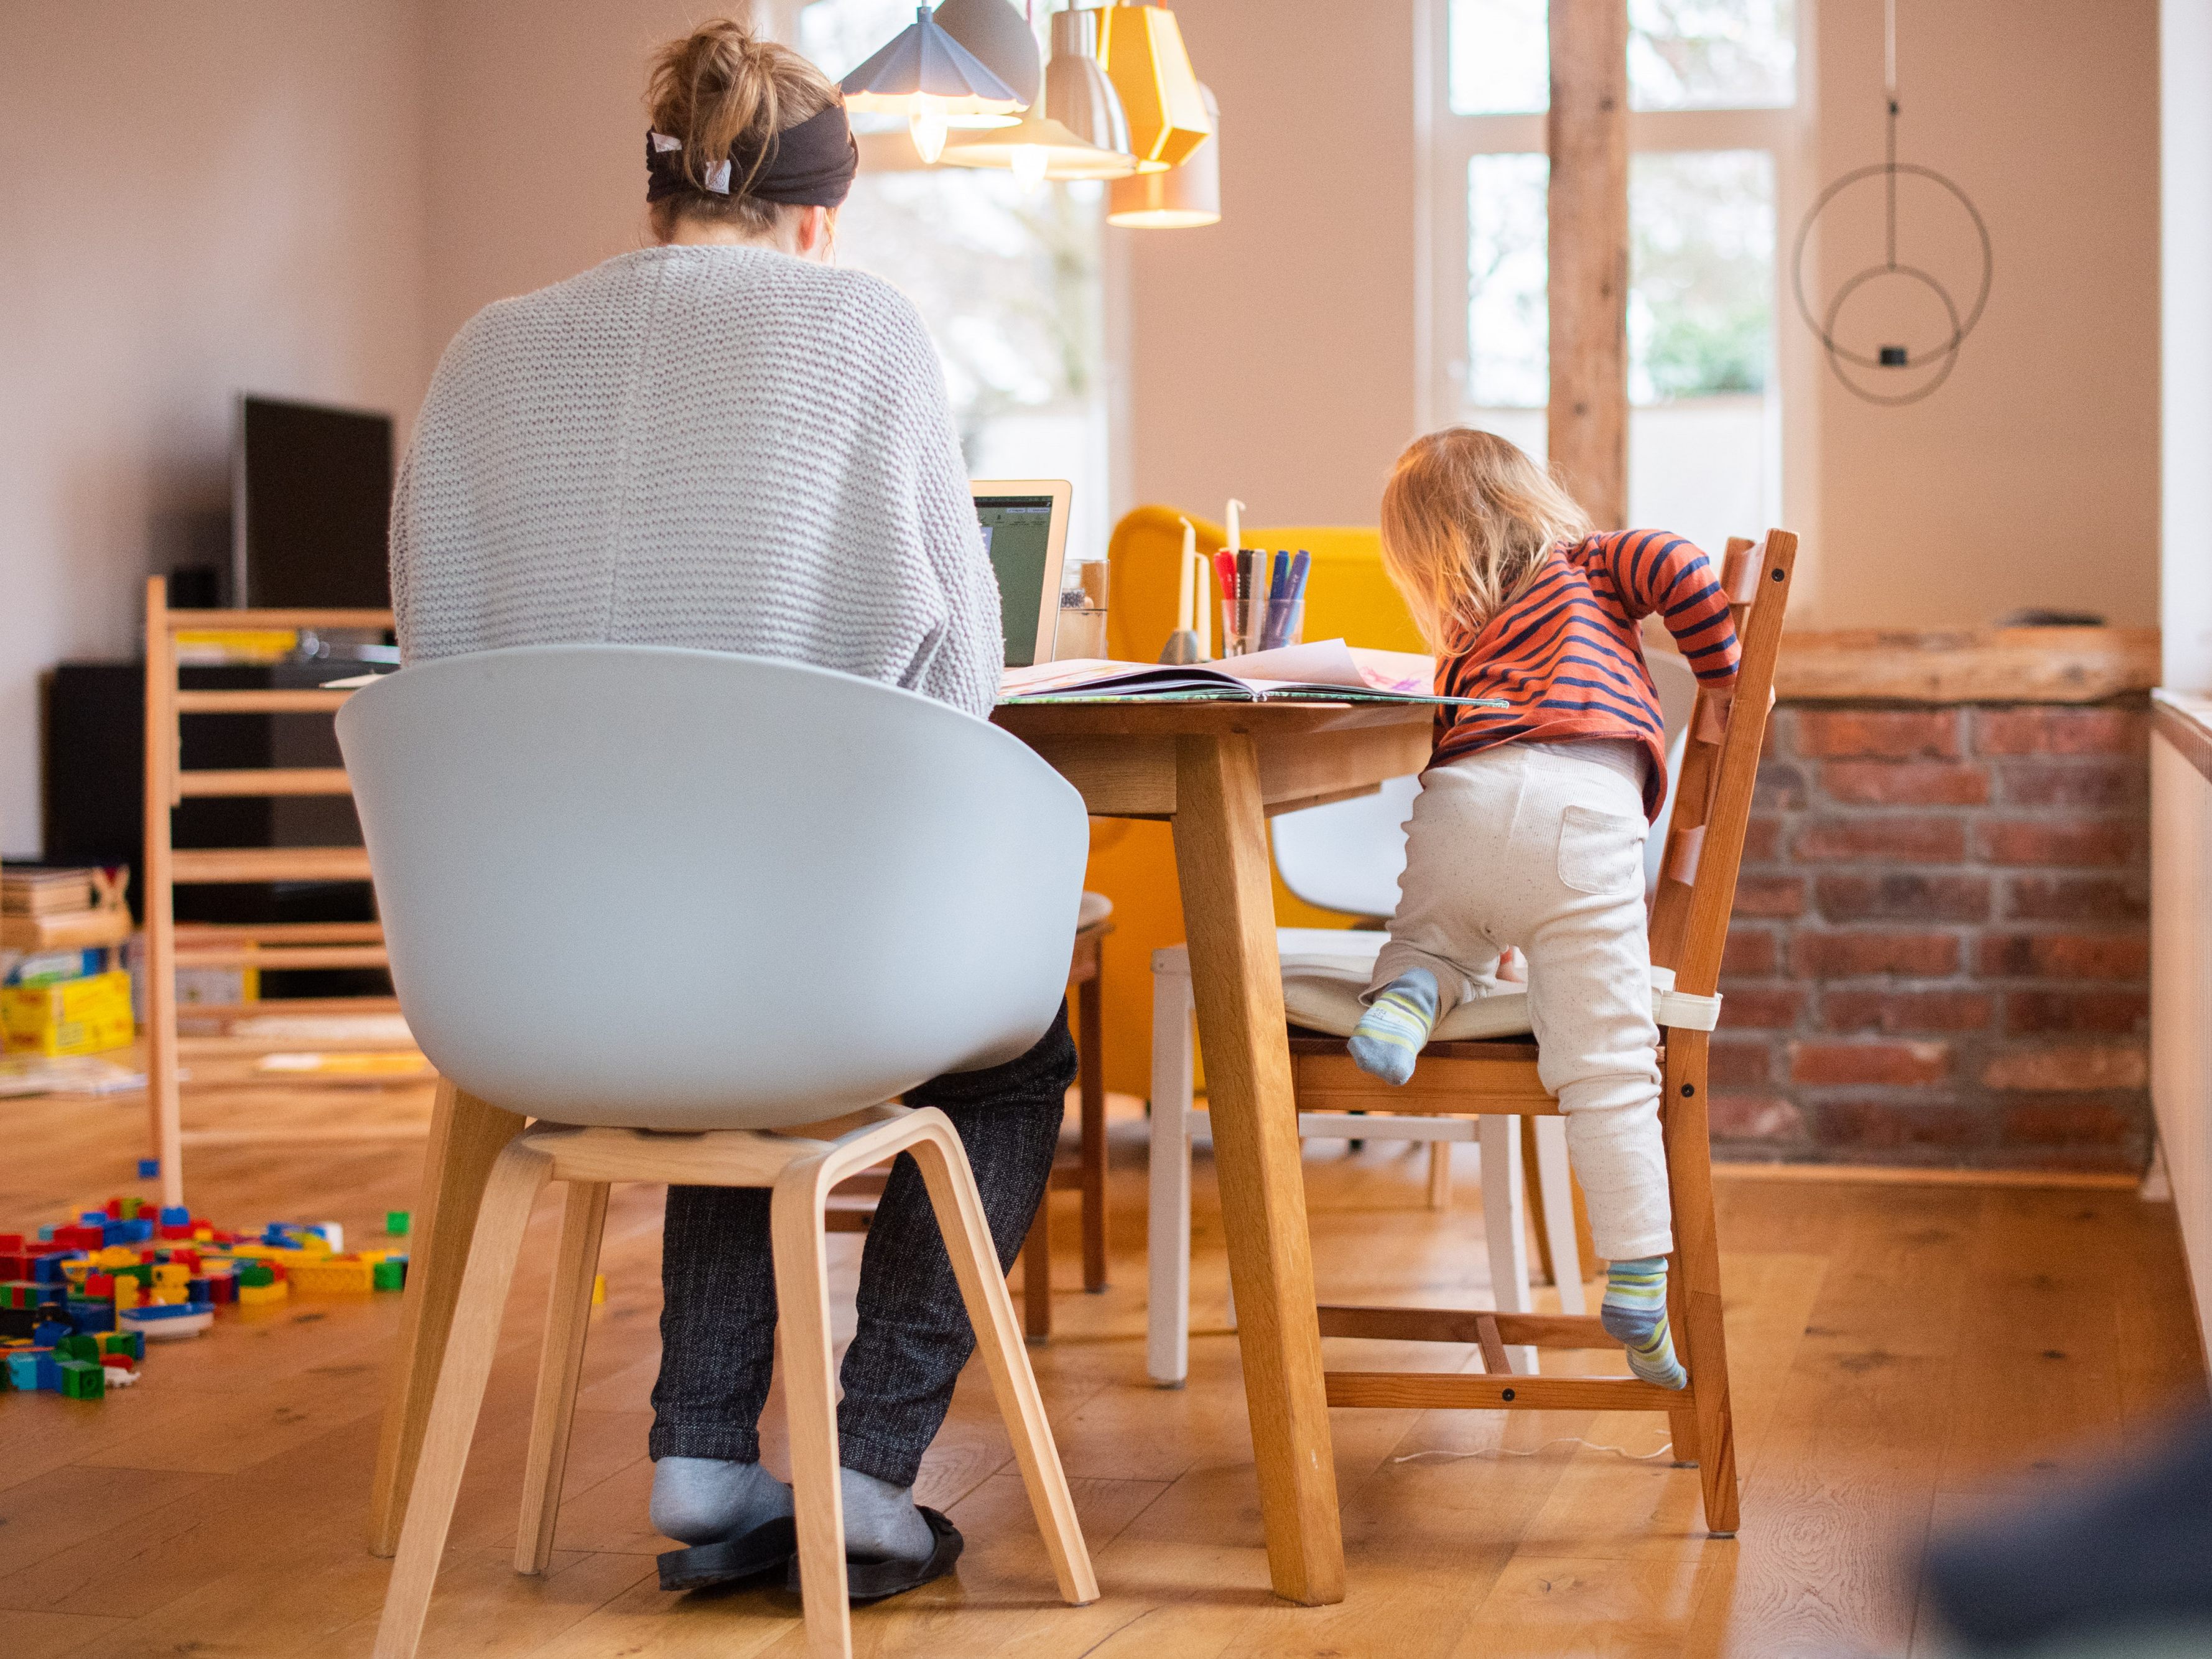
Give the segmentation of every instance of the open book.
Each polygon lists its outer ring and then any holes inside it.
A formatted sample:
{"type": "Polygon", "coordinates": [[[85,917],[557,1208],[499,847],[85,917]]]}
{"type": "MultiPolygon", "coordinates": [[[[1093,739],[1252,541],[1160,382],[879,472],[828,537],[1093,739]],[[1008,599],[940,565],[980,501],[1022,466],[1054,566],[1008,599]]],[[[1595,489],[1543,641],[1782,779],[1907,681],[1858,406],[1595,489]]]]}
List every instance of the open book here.
{"type": "Polygon", "coordinates": [[[1273,700],[1449,702],[1433,696],[1434,660],[1425,655],[1352,647],[1339,639],[1297,645],[1193,665],[1147,665],[1099,659],[1073,659],[1006,669],[1002,678],[1001,702],[1157,700],[1273,700]]]}

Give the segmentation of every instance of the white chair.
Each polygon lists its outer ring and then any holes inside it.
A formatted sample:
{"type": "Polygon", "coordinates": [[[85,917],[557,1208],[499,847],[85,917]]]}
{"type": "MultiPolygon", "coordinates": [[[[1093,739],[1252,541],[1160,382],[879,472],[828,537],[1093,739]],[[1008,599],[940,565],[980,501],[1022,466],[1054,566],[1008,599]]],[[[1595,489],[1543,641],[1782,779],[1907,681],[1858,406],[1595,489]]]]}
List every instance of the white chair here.
{"type": "Polygon", "coordinates": [[[570,1182],[539,1377],[517,1570],[543,1572],[548,1560],[609,1182],[625,1180],[769,1187],[809,1655],[850,1655],[823,1231],[825,1194],[842,1177],[908,1151],[921,1165],[1064,1598],[1095,1600],[1096,1583],[963,1151],[944,1115],[883,1103],[934,1074],[1000,1064],[1028,1049],[1052,1020],[1063,994],[1088,842],[1078,793],[1021,743],[968,715],[904,691],[792,663],[648,647],[556,646],[493,652],[412,666],[356,695],[338,717],[403,1008],[427,1055],[458,1089],[538,1121],[501,1152],[485,1192],[433,1402],[374,1652],[405,1659],[419,1639],[531,1206],[548,1179],[570,1182]]]}
{"type": "MultiPolygon", "coordinates": [[[[1147,1373],[1157,1384],[1180,1387],[1188,1371],[1191,1138],[1194,1082],[1190,974],[1187,948],[1180,945],[1155,951],[1151,1134],[1147,1373]]],[[[1276,868],[1292,894],[1317,907],[1376,918],[1394,913],[1405,858],[1405,827],[1420,780],[1414,775],[1387,781],[1376,793],[1278,817],[1271,824],[1276,868]]],[[[1530,1311],[1522,1130],[1505,1116],[1468,1118],[1300,1112],[1301,1138],[1427,1141],[1431,1148],[1428,1193],[1433,1207],[1449,1203],[1450,1145],[1467,1139],[1479,1144],[1492,1280],[1500,1311],[1530,1311]]],[[[1384,936],[1373,931],[1279,928],[1286,1012],[1293,1023],[1343,1036],[1358,1018],[1349,1000],[1368,982],[1384,936]]],[[[1544,1241],[1564,1314],[1587,1310],[1575,1226],[1563,1118],[1525,1119],[1534,1152],[1544,1241]]],[[[1666,730],[1668,786],[1660,823],[1668,822],[1698,682],[1680,656],[1655,651],[1648,654],[1666,730]]],[[[1456,1008],[1438,1028],[1438,1038],[1486,1039],[1528,1032],[1524,997],[1510,995],[1456,1008]]],[[[1646,892],[1656,888],[1663,836],[1647,841],[1646,892]]],[[[1509,1350],[1515,1370],[1534,1371],[1535,1350],[1518,1345],[1509,1350]]],[[[1655,994],[1671,989],[1671,976],[1655,976],[1655,994]]]]}

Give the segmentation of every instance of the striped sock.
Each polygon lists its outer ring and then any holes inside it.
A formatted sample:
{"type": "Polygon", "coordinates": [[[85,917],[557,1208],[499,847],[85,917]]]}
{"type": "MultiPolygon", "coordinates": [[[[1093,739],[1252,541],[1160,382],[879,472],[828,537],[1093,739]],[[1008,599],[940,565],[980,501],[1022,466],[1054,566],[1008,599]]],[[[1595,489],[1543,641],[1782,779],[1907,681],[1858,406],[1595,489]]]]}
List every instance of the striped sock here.
{"type": "Polygon", "coordinates": [[[1610,1263],[1600,1318],[1605,1330],[1624,1344],[1632,1371],[1639,1378],[1672,1390],[1686,1388],[1687,1376],[1674,1355],[1666,1310],[1667,1258],[1657,1256],[1610,1263]]]}
{"type": "Polygon", "coordinates": [[[1412,1076],[1420,1048],[1425,1043],[1437,1017],[1439,987],[1430,970],[1416,968],[1399,976],[1376,995],[1349,1039],[1350,1054],[1362,1071],[1393,1085],[1404,1085],[1412,1076]]]}

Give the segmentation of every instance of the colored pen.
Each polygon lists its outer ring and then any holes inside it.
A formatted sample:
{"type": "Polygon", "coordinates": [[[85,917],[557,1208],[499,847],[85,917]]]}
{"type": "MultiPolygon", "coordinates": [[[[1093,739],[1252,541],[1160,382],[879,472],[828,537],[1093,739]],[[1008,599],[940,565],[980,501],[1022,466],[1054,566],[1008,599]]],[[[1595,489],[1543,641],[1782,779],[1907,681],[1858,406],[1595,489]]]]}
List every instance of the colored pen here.
{"type": "Polygon", "coordinates": [[[1254,577],[1254,554],[1250,550],[1239,550],[1235,551],[1237,630],[1239,654],[1249,653],[1253,648],[1252,618],[1252,587],[1254,577]]]}
{"type": "Polygon", "coordinates": [[[1274,649],[1284,643],[1289,620],[1289,608],[1292,597],[1290,576],[1291,556],[1286,550],[1275,551],[1272,566],[1262,640],[1262,649],[1274,649]]]}
{"type": "Polygon", "coordinates": [[[1308,550],[1299,550],[1292,561],[1289,578],[1291,594],[1283,643],[1303,637],[1303,619],[1312,556],[1308,550]]]}

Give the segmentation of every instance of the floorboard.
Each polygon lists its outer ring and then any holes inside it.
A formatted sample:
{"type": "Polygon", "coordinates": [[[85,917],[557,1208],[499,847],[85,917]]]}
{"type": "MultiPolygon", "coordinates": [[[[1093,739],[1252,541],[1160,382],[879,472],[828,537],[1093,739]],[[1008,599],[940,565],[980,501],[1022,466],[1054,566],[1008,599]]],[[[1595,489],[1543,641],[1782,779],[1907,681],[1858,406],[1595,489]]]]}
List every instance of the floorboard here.
{"type": "MultiPolygon", "coordinates": [[[[1200,1148],[1189,1385],[1160,1391],[1143,1377],[1145,1131],[1133,1102],[1115,1102],[1110,1288],[1084,1295],[1073,1198],[1056,1200],[1055,1337],[1033,1353],[1105,1595],[1091,1608],[1060,1605],[984,1378],[970,1368],[918,1486],[969,1537],[959,1576],[855,1617],[856,1652],[877,1659],[1279,1659],[1283,1656],[1706,1656],[1927,1650],[1917,1556],[1929,1534],[1997,1493],[2152,1443],[2176,1400],[2205,1391],[2172,1210],[2109,1188],[1723,1179],[1717,1184],[1745,1513],[1736,1541],[1705,1536],[1694,1473],[1670,1467],[1664,1420],[1635,1414],[1335,1412],[1333,1417],[1352,1588],[1339,1607],[1295,1609],[1269,1597],[1211,1165],[1200,1148]]],[[[0,1650],[16,1659],[185,1652],[238,1659],[367,1655],[387,1570],[362,1544],[384,1359],[398,1310],[390,1297],[306,1300],[224,1319],[207,1339],[155,1351],[142,1387],[94,1405],[14,1394],[0,1400],[0,1650]]],[[[542,1202],[515,1288],[422,1652],[477,1659],[799,1656],[797,1600],[774,1588],[678,1598],[656,1589],[644,1444],[659,1349],[659,1189],[616,1190],[550,1572],[520,1578],[509,1559],[558,1197],[542,1202]]],[[[1324,1300],[1480,1305],[1487,1291],[1474,1148],[1462,1146],[1454,1209],[1426,1210],[1424,1151],[1314,1142],[1306,1152],[1318,1288],[1324,1300]]],[[[222,1223],[339,1219],[352,1243],[382,1243],[385,1212],[414,1205],[422,1148],[404,1143],[194,1148],[187,1169],[193,1207],[222,1223]]],[[[0,1228],[37,1225],[140,1183],[141,1099],[10,1102],[10,1157],[0,1164],[0,1228]]],[[[429,1103],[420,1086],[286,1090],[210,1080],[191,1107],[202,1124],[419,1120],[429,1103]]],[[[1471,1367],[1470,1349],[1332,1342],[1330,1363],[1471,1367]]],[[[843,1340],[860,1241],[832,1240],[843,1340]]],[[[768,1461],[783,1461],[781,1406],[763,1424],[768,1461]]]]}

